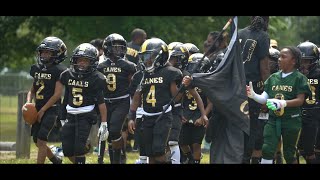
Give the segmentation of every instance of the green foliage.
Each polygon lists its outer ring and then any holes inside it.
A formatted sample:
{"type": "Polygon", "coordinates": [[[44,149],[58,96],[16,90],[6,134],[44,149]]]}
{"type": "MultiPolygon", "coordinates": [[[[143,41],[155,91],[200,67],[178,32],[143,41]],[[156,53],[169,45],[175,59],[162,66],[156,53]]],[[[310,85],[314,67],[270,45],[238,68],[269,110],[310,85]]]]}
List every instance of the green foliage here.
{"type": "Polygon", "coordinates": [[[298,16],[296,20],[297,20],[296,26],[298,31],[297,32],[299,36],[300,36],[302,41],[301,42],[309,40],[310,41],[318,45],[320,45],[320,17],[318,16],[307,16],[301,17],[303,16],[298,16]]]}
{"type": "MultiPolygon", "coordinates": [[[[74,48],[81,43],[89,41],[96,38],[103,38],[112,33],[119,33],[129,42],[131,38],[131,31],[135,28],[141,28],[145,30],[149,37],[158,37],[169,43],[175,41],[195,43],[202,52],[203,48],[203,43],[210,31],[220,31],[230,17],[224,16],[127,16],[69,16],[65,17],[47,16],[0,16],[0,34],[1,32],[0,42],[3,46],[0,49],[0,67],[9,67],[18,70],[28,70],[30,65],[35,62],[35,49],[42,39],[48,36],[56,36],[61,38],[66,44],[68,48],[68,55],[70,56],[74,48]]],[[[320,34],[318,33],[320,28],[320,17],[314,16],[308,16],[304,17],[296,16],[270,16],[269,30],[270,38],[276,39],[281,46],[288,45],[295,45],[304,40],[309,40],[320,45],[320,34]]],[[[243,28],[249,24],[250,20],[249,16],[239,16],[239,28],[243,28]]],[[[68,61],[65,62],[68,66],[68,61]]]]}

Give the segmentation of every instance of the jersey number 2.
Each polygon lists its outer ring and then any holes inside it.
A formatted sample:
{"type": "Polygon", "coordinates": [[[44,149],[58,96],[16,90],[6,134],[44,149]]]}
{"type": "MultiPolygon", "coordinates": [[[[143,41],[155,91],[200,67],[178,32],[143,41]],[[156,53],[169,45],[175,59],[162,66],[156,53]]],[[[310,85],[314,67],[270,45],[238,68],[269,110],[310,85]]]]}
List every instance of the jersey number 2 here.
{"type": "Polygon", "coordinates": [[[40,93],[45,87],[44,82],[42,80],[38,80],[40,81],[37,81],[36,85],[39,85],[40,83],[40,86],[36,93],[36,99],[44,99],[44,96],[42,95],[40,95],[40,93]]]}

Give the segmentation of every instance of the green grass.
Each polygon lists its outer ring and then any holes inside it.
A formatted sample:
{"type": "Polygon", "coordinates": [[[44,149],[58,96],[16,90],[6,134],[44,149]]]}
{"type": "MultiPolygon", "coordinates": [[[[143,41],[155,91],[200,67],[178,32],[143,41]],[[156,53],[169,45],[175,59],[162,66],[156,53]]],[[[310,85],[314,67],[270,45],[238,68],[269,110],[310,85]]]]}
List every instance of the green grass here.
{"type": "MultiPolygon", "coordinates": [[[[18,100],[17,96],[4,96],[0,95],[0,141],[11,141],[15,142],[16,140],[17,113],[18,109],[17,110],[18,104],[18,100]]],[[[15,152],[4,152],[0,151],[0,164],[32,164],[36,163],[37,149],[33,142],[32,144],[31,142],[30,159],[16,159],[15,152]]],[[[131,153],[131,152],[127,154],[128,157],[127,164],[134,164],[136,159],[139,157],[138,153],[131,153]]],[[[97,164],[97,155],[91,154],[87,154],[87,160],[86,160],[88,164],[97,164]]],[[[202,160],[201,164],[209,164],[209,154],[205,153],[202,160]]],[[[63,163],[66,164],[72,164],[67,158],[64,158],[63,163]]],[[[106,156],[104,161],[106,164],[110,164],[108,155],[106,156]]],[[[49,145],[53,145],[60,146],[62,143],[49,143],[49,145]]],[[[300,160],[301,164],[305,164],[305,160],[301,156],[300,160]]],[[[47,159],[45,163],[50,164],[51,162],[47,159]]]]}
{"type": "MultiPolygon", "coordinates": [[[[35,164],[36,162],[37,153],[37,149],[34,143],[32,143],[31,146],[30,155],[30,159],[16,159],[15,151],[5,152],[0,151],[0,164],[35,164]]],[[[128,153],[127,154],[127,164],[135,164],[136,159],[138,159],[139,155],[138,153],[134,152],[130,152],[128,153]]],[[[90,153],[86,155],[86,163],[89,164],[97,164],[97,155],[95,154],[90,153]]],[[[206,153],[204,153],[203,160],[202,158],[201,164],[208,164],[209,162],[209,155],[206,153]]],[[[110,164],[109,157],[106,152],[104,159],[104,163],[106,164],[110,164]]],[[[72,164],[69,160],[68,158],[63,158],[63,164],[72,164]]],[[[60,146],[62,144],[60,143],[48,143],[50,147],[50,145],[60,146]]],[[[51,164],[47,157],[45,164],[51,164]]]]}
{"type": "Polygon", "coordinates": [[[17,96],[2,96],[1,94],[0,99],[0,141],[15,141],[16,139],[16,132],[17,120],[17,116],[18,108],[17,110],[18,104],[18,100],[17,96]]]}

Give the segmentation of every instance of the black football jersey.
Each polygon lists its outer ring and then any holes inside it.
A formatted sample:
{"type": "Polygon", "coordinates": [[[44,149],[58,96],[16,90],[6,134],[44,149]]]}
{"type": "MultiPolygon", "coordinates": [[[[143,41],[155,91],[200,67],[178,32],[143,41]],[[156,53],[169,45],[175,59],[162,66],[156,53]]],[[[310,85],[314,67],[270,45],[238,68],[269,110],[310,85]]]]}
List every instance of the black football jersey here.
{"type": "Polygon", "coordinates": [[[269,36],[266,32],[262,31],[253,31],[246,27],[246,28],[239,30],[239,39],[242,49],[241,55],[242,55],[247,82],[251,81],[254,82],[259,81],[261,80],[260,67],[260,60],[265,57],[269,55],[269,47],[270,41],[269,36]]]}
{"type": "Polygon", "coordinates": [[[320,84],[319,86],[320,80],[320,68],[317,68],[308,75],[308,82],[310,86],[311,91],[311,95],[309,95],[306,99],[303,106],[303,109],[307,109],[320,108],[320,84]]]}
{"type": "Polygon", "coordinates": [[[170,86],[171,82],[177,82],[177,80],[182,78],[182,72],[178,69],[171,66],[166,66],[157,70],[153,73],[145,73],[142,85],[143,103],[143,110],[149,113],[154,113],[161,112],[164,108],[164,106],[168,104],[170,101],[172,97],[170,89],[170,86]]]}
{"type": "MultiPolygon", "coordinates": [[[[186,90],[183,97],[183,113],[185,118],[189,120],[190,119],[194,120],[198,119],[201,115],[200,109],[198,107],[197,103],[195,99],[188,90],[186,90]]],[[[199,94],[203,102],[205,107],[206,107],[207,103],[207,99],[206,97],[200,88],[196,87],[195,88],[196,90],[199,94]]]]}
{"type": "Polygon", "coordinates": [[[133,97],[134,94],[137,88],[140,84],[143,77],[143,75],[142,71],[137,71],[132,77],[131,83],[129,89],[129,94],[133,97]]]}
{"type": "Polygon", "coordinates": [[[67,104],[73,108],[77,108],[92,105],[96,105],[104,103],[104,93],[106,86],[106,80],[103,74],[98,71],[95,71],[91,74],[80,79],[72,75],[71,70],[66,70],[61,74],[60,79],[61,83],[66,86],[67,97],[65,97],[67,100],[67,104]]]}
{"type": "Polygon", "coordinates": [[[123,96],[129,93],[129,89],[130,79],[132,75],[136,72],[136,66],[135,64],[124,59],[119,59],[118,61],[114,62],[107,58],[107,60],[102,62],[98,65],[98,69],[101,73],[105,75],[107,83],[106,93],[105,94],[105,98],[114,98],[118,97],[123,96]]]}
{"type": "Polygon", "coordinates": [[[135,44],[131,42],[130,41],[127,45],[127,50],[126,57],[129,61],[134,63],[137,64],[139,60],[138,51],[139,53],[140,47],[140,46],[135,44]]]}
{"type": "MultiPolygon", "coordinates": [[[[36,109],[39,111],[48,101],[53,95],[54,94],[56,81],[58,81],[61,73],[68,68],[61,64],[51,66],[46,69],[40,68],[37,64],[33,64],[35,65],[32,65],[30,70],[30,74],[34,79],[33,83],[33,87],[35,92],[35,96],[34,94],[35,99],[36,109]]],[[[56,104],[61,104],[61,100],[57,100],[56,104]]]]}

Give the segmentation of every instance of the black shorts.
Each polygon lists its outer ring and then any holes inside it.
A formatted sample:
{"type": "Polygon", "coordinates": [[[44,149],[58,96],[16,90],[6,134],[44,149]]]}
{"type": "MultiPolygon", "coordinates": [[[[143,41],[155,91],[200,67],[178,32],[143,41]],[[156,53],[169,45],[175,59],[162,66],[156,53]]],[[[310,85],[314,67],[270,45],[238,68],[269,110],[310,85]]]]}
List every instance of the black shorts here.
{"type": "Polygon", "coordinates": [[[254,100],[250,99],[249,102],[249,108],[250,126],[249,147],[253,147],[256,150],[260,150],[262,149],[263,141],[263,135],[264,127],[266,123],[266,121],[258,119],[260,111],[261,104],[257,104],[256,102],[251,102],[254,100]]]}
{"type": "Polygon", "coordinates": [[[48,141],[48,138],[52,130],[55,126],[56,121],[58,116],[58,107],[54,106],[54,107],[49,108],[44,114],[42,118],[40,123],[39,124],[37,120],[36,123],[32,125],[31,132],[32,137],[33,135],[33,139],[34,143],[37,143],[37,139],[43,140],[44,141],[48,141]]]}
{"type": "Polygon", "coordinates": [[[182,125],[181,117],[175,113],[173,111],[172,115],[173,117],[171,130],[169,136],[169,140],[167,141],[174,141],[178,142],[179,140],[180,133],[182,125]]]}
{"type": "Polygon", "coordinates": [[[67,114],[67,119],[65,124],[62,128],[62,132],[61,136],[62,140],[62,146],[64,155],[68,157],[75,156],[79,156],[83,155],[87,152],[86,149],[86,144],[93,122],[97,120],[97,115],[95,111],[91,111],[93,112],[80,114],[77,115],[67,114]]]}
{"type": "Polygon", "coordinates": [[[173,113],[169,112],[165,114],[164,114],[161,119],[157,122],[155,122],[158,117],[159,116],[143,116],[142,121],[142,141],[143,145],[145,148],[145,152],[147,156],[151,157],[164,155],[165,153],[165,149],[167,145],[169,134],[172,124],[172,114],[173,113]]]}
{"type": "Polygon", "coordinates": [[[183,145],[201,144],[205,134],[205,130],[204,126],[195,126],[194,124],[190,123],[186,122],[188,123],[183,124],[182,127],[180,137],[180,144],[183,145]]]}
{"type": "Polygon", "coordinates": [[[130,106],[130,99],[129,97],[127,98],[120,99],[118,100],[110,101],[106,100],[105,102],[107,107],[107,119],[109,132],[115,134],[119,133],[121,135],[122,128],[125,122],[127,114],[128,114],[130,106]]]}

